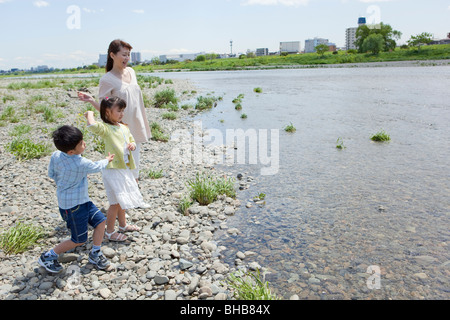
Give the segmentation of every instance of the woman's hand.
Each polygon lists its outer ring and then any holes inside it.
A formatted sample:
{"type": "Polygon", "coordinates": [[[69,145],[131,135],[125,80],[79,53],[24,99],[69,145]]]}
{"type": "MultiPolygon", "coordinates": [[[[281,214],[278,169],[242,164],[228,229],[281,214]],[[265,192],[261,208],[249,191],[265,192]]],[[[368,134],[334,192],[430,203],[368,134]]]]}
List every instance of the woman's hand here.
{"type": "Polygon", "coordinates": [[[84,92],[82,92],[78,91],[78,97],[81,101],[86,102],[87,102],[91,103],[95,101],[93,97],[90,95],[84,92]]]}

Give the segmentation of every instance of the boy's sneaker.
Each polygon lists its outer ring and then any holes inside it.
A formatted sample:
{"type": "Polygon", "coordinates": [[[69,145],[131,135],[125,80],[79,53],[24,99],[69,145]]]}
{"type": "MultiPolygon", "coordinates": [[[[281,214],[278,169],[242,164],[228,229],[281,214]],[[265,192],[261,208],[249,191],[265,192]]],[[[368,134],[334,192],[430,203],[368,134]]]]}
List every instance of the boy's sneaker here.
{"type": "Polygon", "coordinates": [[[59,273],[63,268],[59,262],[58,263],[57,257],[45,257],[44,253],[43,253],[38,260],[38,264],[45,268],[48,272],[55,273],[59,273]]]}
{"type": "Polygon", "coordinates": [[[101,251],[94,253],[91,251],[89,254],[89,256],[88,261],[94,265],[99,269],[103,270],[107,268],[110,264],[110,263],[106,258],[101,251]]]}

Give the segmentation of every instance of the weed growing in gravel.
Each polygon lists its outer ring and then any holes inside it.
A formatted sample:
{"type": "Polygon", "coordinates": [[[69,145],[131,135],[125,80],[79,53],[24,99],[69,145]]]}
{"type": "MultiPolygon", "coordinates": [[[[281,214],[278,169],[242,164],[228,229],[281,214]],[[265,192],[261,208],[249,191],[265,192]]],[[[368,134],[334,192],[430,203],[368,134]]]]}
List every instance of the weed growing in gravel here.
{"type": "Polygon", "coordinates": [[[269,283],[261,278],[261,274],[258,268],[257,271],[253,272],[250,271],[244,274],[241,270],[230,274],[226,280],[227,285],[233,289],[234,289],[234,295],[237,300],[278,300],[280,299],[276,294],[272,293],[269,287],[269,283]]]}
{"type": "Polygon", "coordinates": [[[234,184],[234,179],[228,179],[225,177],[215,177],[209,174],[205,173],[197,173],[195,179],[188,180],[187,185],[190,190],[190,197],[201,205],[207,205],[215,201],[219,195],[225,195],[231,197],[235,197],[236,195],[234,184]]]}
{"type": "Polygon", "coordinates": [[[47,155],[50,154],[51,150],[49,143],[35,143],[28,138],[24,137],[16,137],[12,142],[7,145],[7,150],[17,157],[19,161],[23,160],[38,159],[47,155]]]}
{"type": "Polygon", "coordinates": [[[45,235],[43,228],[39,227],[29,224],[18,222],[16,225],[10,228],[5,232],[0,235],[0,247],[4,252],[6,254],[16,254],[25,252],[28,248],[35,244],[39,239],[44,237],[45,235]]]}
{"type": "Polygon", "coordinates": [[[164,176],[163,171],[164,170],[156,170],[150,169],[148,172],[148,177],[151,179],[158,179],[164,176]]]}
{"type": "Polygon", "coordinates": [[[167,142],[169,141],[169,136],[165,134],[159,124],[155,122],[152,122],[150,126],[151,128],[152,140],[156,141],[167,142]]]}
{"type": "Polygon", "coordinates": [[[175,104],[177,104],[178,100],[176,96],[175,90],[171,89],[165,89],[155,93],[154,98],[154,106],[157,108],[162,108],[166,105],[170,103],[175,104]]]}

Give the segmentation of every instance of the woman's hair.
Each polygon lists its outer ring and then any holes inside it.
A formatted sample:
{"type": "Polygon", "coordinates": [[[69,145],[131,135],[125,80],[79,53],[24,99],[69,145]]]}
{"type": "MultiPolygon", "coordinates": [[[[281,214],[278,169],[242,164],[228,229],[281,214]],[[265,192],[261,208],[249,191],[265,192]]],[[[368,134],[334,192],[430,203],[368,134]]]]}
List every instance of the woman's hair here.
{"type": "Polygon", "coordinates": [[[111,53],[116,54],[123,48],[127,48],[131,51],[133,49],[131,45],[130,44],[119,39],[116,39],[111,42],[108,49],[107,60],[106,68],[106,72],[109,72],[113,67],[114,62],[112,58],[111,57],[111,53]]]}
{"type": "Polygon", "coordinates": [[[113,125],[114,125],[107,117],[107,110],[111,110],[116,104],[119,108],[119,110],[126,109],[126,102],[122,99],[118,97],[106,97],[101,101],[100,106],[100,115],[103,122],[113,125]]]}
{"type": "Polygon", "coordinates": [[[83,133],[77,128],[69,125],[65,125],[60,127],[52,133],[52,137],[55,145],[57,149],[65,153],[69,151],[74,150],[77,146],[83,139],[83,133]]]}

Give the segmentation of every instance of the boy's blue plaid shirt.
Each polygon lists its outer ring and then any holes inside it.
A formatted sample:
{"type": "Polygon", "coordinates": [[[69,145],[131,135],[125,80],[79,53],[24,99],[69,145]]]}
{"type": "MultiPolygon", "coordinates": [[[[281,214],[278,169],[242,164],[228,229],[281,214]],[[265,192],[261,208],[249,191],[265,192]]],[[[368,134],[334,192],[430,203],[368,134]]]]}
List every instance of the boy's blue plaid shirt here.
{"type": "Polygon", "coordinates": [[[87,174],[90,174],[99,172],[107,166],[108,160],[106,159],[96,162],[84,158],[80,155],[67,155],[65,152],[57,151],[52,154],[48,170],[48,176],[54,180],[55,180],[57,187],[58,206],[62,209],[69,209],[84,203],[89,202],[87,174]]]}

